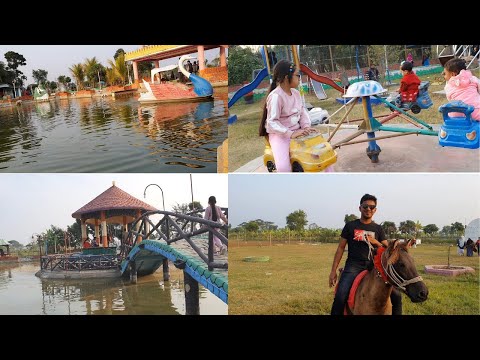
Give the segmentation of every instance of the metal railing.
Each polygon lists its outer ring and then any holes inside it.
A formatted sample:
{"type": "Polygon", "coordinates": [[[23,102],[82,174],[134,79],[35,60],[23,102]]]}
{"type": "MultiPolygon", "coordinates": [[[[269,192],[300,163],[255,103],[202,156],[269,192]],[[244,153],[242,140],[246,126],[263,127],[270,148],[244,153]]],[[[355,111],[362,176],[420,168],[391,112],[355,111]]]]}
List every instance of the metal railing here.
{"type": "Polygon", "coordinates": [[[60,271],[71,271],[94,270],[98,270],[115,269],[119,268],[121,258],[117,255],[64,255],[47,255],[41,257],[41,270],[60,271]]]}
{"type": "MultiPolygon", "coordinates": [[[[135,245],[142,240],[164,240],[168,245],[184,239],[200,258],[208,265],[209,269],[218,268],[228,268],[228,262],[215,262],[213,236],[216,236],[224,245],[228,246],[228,227],[217,222],[204,219],[201,215],[206,209],[200,209],[187,214],[183,214],[166,211],[151,211],[144,214],[132,224],[129,232],[122,237],[122,242],[120,248],[120,257],[126,258],[135,245]],[[192,237],[201,235],[202,234],[208,234],[208,251],[206,255],[199,246],[193,242],[192,237]],[[160,214],[164,216],[155,224],[150,220],[149,216],[160,214]]],[[[220,208],[225,212],[229,208],[220,208]]]]}

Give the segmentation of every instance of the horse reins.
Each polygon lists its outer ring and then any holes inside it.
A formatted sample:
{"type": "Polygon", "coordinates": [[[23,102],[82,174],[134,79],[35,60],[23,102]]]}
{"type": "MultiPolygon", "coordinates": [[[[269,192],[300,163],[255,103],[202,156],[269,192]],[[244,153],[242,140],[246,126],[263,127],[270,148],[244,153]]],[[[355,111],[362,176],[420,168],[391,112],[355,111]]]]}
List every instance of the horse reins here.
{"type": "MultiPolygon", "coordinates": [[[[400,289],[404,292],[406,292],[406,286],[410,284],[418,282],[423,280],[422,276],[418,276],[408,280],[403,279],[398,273],[393,266],[393,264],[387,264],[386,268],[384,264],[384,260],[385,250],[381,255],[380,262],[384,272],[389,280],[388,282],[392,285],[400,289]]],[[[379,272],[377,268],[377,272],[379,272]]]]}

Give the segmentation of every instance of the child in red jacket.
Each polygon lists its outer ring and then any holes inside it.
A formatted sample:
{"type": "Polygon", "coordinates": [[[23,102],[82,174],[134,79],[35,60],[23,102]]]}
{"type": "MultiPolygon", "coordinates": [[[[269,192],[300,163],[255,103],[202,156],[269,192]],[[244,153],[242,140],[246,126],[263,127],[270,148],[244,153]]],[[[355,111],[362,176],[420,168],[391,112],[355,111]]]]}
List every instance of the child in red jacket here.
{"type": "Polygon", "coordinates": [[[407,107],[409,108],[408,104],[404,103],[410,103],[415,101],[417,97],[420,83],[421,82],[417,75],[412,71],[413,67],[412,63],[406,61],[401,64],[401,71],[403,75],[400,86],[399,91],[400,95],[400,106],[407,107]]]}

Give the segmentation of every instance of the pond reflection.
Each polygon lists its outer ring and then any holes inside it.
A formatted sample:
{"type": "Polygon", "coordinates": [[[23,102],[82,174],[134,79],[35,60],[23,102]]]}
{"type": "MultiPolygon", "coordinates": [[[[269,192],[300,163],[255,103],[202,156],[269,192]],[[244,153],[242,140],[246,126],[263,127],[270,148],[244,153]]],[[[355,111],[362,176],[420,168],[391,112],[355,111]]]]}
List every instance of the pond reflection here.
{"type": "Polygon", "coordinates": [[[9,172],[190,172],[216,172],[216,149],[227,138],[227,110],[221,91],[219,97],[207,102],[142,105],[135,99],[117,100],[106,98],[62,99],[39,103],[24,103],[20,106],[0,109],[0,171],[9,172]]]}
{"type": "MultiPolygon", "coordinates": [[[[161,272],[138,278],[137,284],[132,284],[128,281],[123,279],[96,279],[56,280],[40,279],[33,274],[40,269],[37,263],[14,263],[12,264],[0,264],[0,314],[42,314],[49,315],[53,314],[70,315],[119,315],[123,314],[150,315],[170,315],[185,314],[185,298],[182,272],[171,265],[170,271],[171,281],[164,282],[161,272]]],[[[200,314],[228,314],[228,306],[200,285],[200,314]]]]}

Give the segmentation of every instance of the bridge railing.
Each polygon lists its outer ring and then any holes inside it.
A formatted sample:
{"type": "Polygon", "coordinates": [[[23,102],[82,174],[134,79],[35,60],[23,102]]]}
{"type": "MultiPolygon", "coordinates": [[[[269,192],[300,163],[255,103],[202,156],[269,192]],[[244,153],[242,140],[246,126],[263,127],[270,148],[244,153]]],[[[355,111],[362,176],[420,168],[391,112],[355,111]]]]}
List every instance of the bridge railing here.
{"type": "Polygon", "coordinates": [[[62,270],[67,271],[74,271],[108,269],[115,269],[119,267],[121,258],[117,255],[90,255],[78,256],[72,255],[59,254],[55,255],[47,255],[41,257],[41,270],[60,271],[62,270]]]}
{"type": "MultiPolygon", "coordinates": [[[[129,253],[135,245],[145,239],[150,239],[163,240],[169,245],[180,240],[184,239],[198,255],[208,266],[209,270],[213,270],[213,268],[228,268],[228,262],[215,262],[213,236],[216,236],[224,245],[228,246],[228,227],[217,222],[204,219],[201,215],[206,209],[200,209],[187,214],[183,214],[165,211],[154,211],[146,212],[132,224],[129,232],[122,237],[122,241],[120,254],[123,258],[127,257],[129,253]],[[207,234],[208,238],[208,251],[206,255],[202,249],[195,244],[191,238],[202,234],[207,234]],[[153,215],[164,215],[155,225],[149,217],[153,215]]],[[[222,208],[222,211],[228,212],[228,208],[222,208]]]]}

